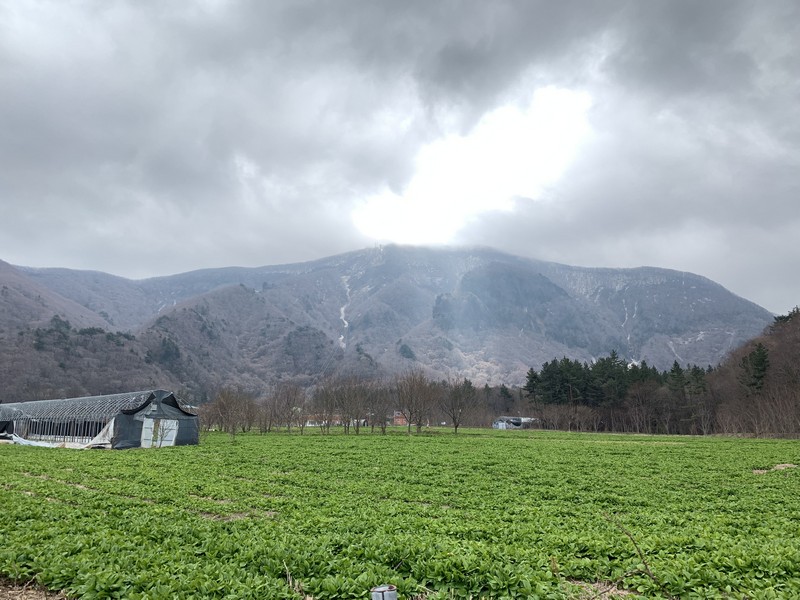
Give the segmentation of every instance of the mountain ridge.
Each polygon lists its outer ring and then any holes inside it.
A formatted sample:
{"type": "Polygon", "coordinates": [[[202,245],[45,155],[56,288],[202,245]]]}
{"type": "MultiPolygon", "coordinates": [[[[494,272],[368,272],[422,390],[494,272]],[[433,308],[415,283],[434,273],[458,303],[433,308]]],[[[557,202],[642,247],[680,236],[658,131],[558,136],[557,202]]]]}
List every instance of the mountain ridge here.
{"type": "Polygon", "coordinates": [[[208,390],[231,382],[262,388],[289,379],[308,385],[335,371],[382,377],[418,366],[438,378],[467,376],[478,382],[519,384],[528,369],[560,355],[588,362],[615,349],[629,361],[644,361],[666,370],[673,362],[715,365],[734,348],[758,334],[772,321],[771,313],[700,275],[656,267],[614,268],[575,267],[510,255],[488,248],[431,248],[408,246],[382,246],[294,264],[206,269],[133,281],[99,272],[15,267],[16,276],[101,320],[105,328],[130,331],[159,368],[185,386],[208,390]]]}

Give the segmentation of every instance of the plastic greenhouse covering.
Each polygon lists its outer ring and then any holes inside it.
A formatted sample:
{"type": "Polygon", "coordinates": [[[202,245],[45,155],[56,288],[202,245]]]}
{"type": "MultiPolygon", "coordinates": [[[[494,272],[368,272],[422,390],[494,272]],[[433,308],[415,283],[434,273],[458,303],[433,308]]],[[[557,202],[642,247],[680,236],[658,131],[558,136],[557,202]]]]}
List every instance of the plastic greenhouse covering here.
{"type": "Polygon", "coordinates": [[[197,416],[172,393],[161,389],[109,395],[5,404],[0,404],[0,438],[33,445],[53,445],[71,447],[102,447],[123,448],[194,444],[198,443],[197,416]]]}

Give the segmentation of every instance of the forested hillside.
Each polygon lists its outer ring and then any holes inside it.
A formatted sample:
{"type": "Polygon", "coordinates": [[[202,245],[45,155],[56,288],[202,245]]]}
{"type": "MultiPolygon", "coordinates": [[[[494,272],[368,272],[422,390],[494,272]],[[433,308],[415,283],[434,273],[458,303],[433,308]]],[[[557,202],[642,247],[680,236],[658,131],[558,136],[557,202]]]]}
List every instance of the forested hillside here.
{"type": "Polygon", "coordinates": [[[787,315],[778,317],[767,331],[734,351],[718,366],[680,365],[676,360],[668,371],[660,371],[646,363],[626,364],[615,352],[590,364],[566,358],[556,359],[528,372],[524,388],[533,414],[539,419],[541,426],[563,429],[631,431],[649,433],[707,434],[712,433],[771,435],[797,435],[800,431],[800,337],[800,309],[795,309],[787,315]]]}
{"type": "Polygon", "coordinates": [[[0,363],[0,402],[9,402],[81,396],[160,388],[180,389],[180,380],[169,371],[170,345],[149,336],[143,341],[130,333],[109,331],[99,327],[76,328],[68,321],[55,316],[43,326],[21,328],[14,334],[2,339],[2,359],[0,363]]]}

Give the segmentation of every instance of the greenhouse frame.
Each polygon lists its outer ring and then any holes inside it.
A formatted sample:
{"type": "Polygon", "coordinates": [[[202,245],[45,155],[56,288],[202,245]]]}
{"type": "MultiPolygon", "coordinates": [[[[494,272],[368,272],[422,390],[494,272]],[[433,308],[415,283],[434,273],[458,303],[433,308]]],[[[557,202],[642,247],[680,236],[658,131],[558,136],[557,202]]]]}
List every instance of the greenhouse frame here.
{"type": "Polygon", "coordinates": [[[99,396],[0,404],[0,440],[12,441],[19,444],[79,448],[146,448],[197,444],[199,440],[198,416],[171,392],[163,390],[145,391],[99,396]]]}

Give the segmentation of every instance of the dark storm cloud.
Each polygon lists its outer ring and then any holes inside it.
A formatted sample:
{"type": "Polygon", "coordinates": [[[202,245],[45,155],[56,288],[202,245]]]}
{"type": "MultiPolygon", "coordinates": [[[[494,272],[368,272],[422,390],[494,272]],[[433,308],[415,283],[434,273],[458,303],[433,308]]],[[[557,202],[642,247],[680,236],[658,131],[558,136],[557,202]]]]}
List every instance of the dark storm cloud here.
{"type": "Polygon", "coordinates": [[[800,185],[800,138],[794,113],[799,101],[800,11],[795,3],[669,3],[629,3],[608,25],[604,36],[605,52],[595,77],[586,77],[582,83],[593,95],[594,105],[590,117],[595,134],[560,183],[535,202],[520,201],[514,214],[495,214],[462,232],[458,239],[502,247],[514,252],[572,263],[617,266],[650,264],[700,272],[777,312],[785,312],[798,303],[800,288],[785,276],[800,264],[800,250],[790,240],[800,235],[800,212],[796,200],[800,185]]]}
{"type": "MultiPolygon", "coordinates": [[[[644,100],[619,97],[609,104],[609,110],[596,106],[592,116],[596,132],[559,184],[535,201],[520,200],[514,214],[496,214],[482,220],[480,226],[464,230],[459,239],[504,248],[509,251],[572,264],[615,266],[655,265],[702,273],[744,296],[780,313],[797,304],[798,288],[788,275],[800,261],[800,249],[790,241],[800,234],[800,214],[795,201],[800,191],[798,150],[763,123],[744,118],[741,107],[729,113],[727,100],[698,110],[700,117],[661,109],[644,100]]],[[[792,111],[787,105],[784,116],[792,111]]]]}
{"type": "Polygon", "coordinates": [[[358,203],[387,187],[400,195],[413,176],[418,151],[447,133],[468,134],[482,116],[502,105],[527,102],[536,87],[552,85],[588,92],[594,102],[588,118],[593,132],[564,177],[537,199],[519,199],[515,213],[489,215],[459,234],[464,243],[487,243],[527,255],[590,265],[596,258],[611,266],[649,263],[700,272],[777,311],[792,308],[800,294],[779,276],[800,262],[792,241],[800,232],[797,207],[800,124],[795,114],[800,95],[800,6],[790,1],[768,3],[738,0],[628,2],[618,1],[372,2],[217,0],[187,4],[118,1],[112,2],[17,2],[0,4],[0,258],[21,264],[83,267],[139,276],[224,264],[259,264],[307,259],[372,243],[354,228],[349,214],[358,203]],[[166,259],[161,251],[167,233],[179,239],[166,259]]]}
{"type": "Polygon", "coordinates": [[[752,11],[752,3],[733,1],[727,2],[678,2],[631,3],[623,15],[619,31],[620,45],[609,66],[614,75],[628,86],[670,96],[678,94],[699,95],[718,92],[725,94],[747,86],[757,67],[751,56],[737,46],[737,41],[752,11]]]}

